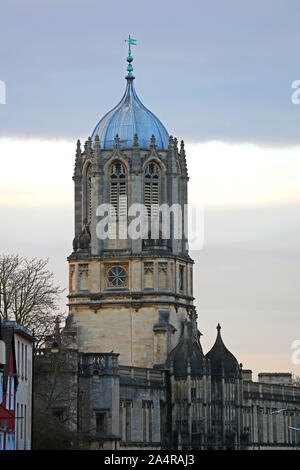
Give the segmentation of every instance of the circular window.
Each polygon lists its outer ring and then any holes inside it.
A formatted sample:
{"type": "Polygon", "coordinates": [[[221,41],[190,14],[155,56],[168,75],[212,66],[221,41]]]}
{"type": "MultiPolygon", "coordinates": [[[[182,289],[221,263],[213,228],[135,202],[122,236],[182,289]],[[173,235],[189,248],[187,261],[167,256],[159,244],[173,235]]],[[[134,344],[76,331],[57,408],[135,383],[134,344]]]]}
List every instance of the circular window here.
{"type": "Polygon", "coordinates": [[[126,283],[126,279],[127,275],[125,269],[119,266],[115,266],[109,270],[108,275],[108,281],[111,286],[116,287],[122,287],[126,283]]]}

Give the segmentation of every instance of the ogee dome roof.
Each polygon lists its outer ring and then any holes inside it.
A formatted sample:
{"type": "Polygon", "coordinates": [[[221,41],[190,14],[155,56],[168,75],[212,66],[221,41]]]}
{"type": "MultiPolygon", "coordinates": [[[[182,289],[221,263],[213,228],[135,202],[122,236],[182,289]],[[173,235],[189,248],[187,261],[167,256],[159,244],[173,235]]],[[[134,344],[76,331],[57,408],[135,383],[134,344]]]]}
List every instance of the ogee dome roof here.
{"type": "Polygon", "coordinates": [[[101,147],[105,149],[113,148],[114,138],[118,134],[121,148],[129,148],[133,147],[133,140],[135,132],[138,136],[139,148],[149,148],[150,144],[151,136],[154,135],[157,149],[164,150],[168,149],[169,139],[169,135],[166,129],[157,117],[143,105],[136,93],[133,83],[134,78],[130,72],[126,78],[127,82],[127,86],[123,97],[120,102],[99,121],[92,134],[92,141],[98,133],[101,147]]]}
{"type": "Polygon", "coordinates": [[[237,360],[233,354],[227,349],[223,342],[221,335],[221,327],[218,323],[217,328],[217,338],[214,345],[211,349],[206,355],[205,358],[210,360],[211,369],[212,375],[217,375],[221,376],[224,371],[225,376],[232,376],[236,375],[239,365],[237,360]]]}
{"type": "Polygon", "coordinates": [[[188,364],[190,364],[191,370],[191,375],[202,375],[204,368],[204,357],[202,349],[200,344],[196,343],[192,338],[192,328],[191,323],[186,321],[183,325],[183,332],[180,340],[176,347],[169,353],[167,360],[167,366],[169,367],[173,364],[173,372],[175,376],[182,377],[187,375],[188,364]]]}

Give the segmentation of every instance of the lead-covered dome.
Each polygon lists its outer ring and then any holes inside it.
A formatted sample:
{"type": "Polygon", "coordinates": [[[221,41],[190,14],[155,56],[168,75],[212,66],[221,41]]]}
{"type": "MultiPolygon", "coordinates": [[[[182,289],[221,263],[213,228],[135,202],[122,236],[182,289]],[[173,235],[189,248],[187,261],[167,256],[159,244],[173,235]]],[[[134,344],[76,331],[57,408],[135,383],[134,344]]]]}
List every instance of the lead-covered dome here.
{"type": "Polygon", "coordinates": [[[180,340],[176,347],[169,353],[167,360],[167,367],[173,367],[173,372],[175,376],[180,377],[186,377],[188,370],[188,366],[190,366],[190,371],[191,375],[198,376],[202,375],[204,372],[204,357],[202,349],[200,343],[195,342],[192,337],[192,327],[190,322],[184,322],[183,325],[183,332],[180,340]]]}
{"type": "Polygon", "coordinates": [[[217,337],[214,345],[211,349],[206,355],[205,358],[210,360],[211,371],[212,375],[219,376],[223,375],[227,377],[232,377],[236,375],[239,368],[238,362],[234,355],[227,349],[223,342],[221,335],[221,327],[218,323],[217,328],[217,337]]]}
{"type": "Polygon", "coordinates": [[[142,104],[137,95],[133,83],[134,77],[129,73],[126,78],[127,82],[126,90],[120,102],[99,121],[94,130],[91,137],[93,141],[96,135],[99,135],[100,143],[101,147],[105,149],[113,148],[115,137],[117,133],[119,137],[119,143],[121,148],[129,148],[133,147],[134,134],[137,134],[140,148],[149,148],[150,144],[151,136],[154,135],[157,149],[164,150],[168,149],[169,139],[169,135],[166,129],[156,116],[142,104]]]}

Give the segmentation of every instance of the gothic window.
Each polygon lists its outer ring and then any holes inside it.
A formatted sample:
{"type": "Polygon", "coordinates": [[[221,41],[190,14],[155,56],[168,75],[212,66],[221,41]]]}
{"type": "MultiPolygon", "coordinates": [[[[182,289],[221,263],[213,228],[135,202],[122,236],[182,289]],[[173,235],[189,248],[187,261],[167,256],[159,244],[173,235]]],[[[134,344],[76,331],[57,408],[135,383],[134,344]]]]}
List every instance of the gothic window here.
{"type": "Polygon", "coordinates": [[[159,205],[160,197],[160,192],[159,188],[160,182],[160,170],[158,165],[154,162],[150,162],[145,168],[144,179],[144,203],[147,210],[148,216],[155,215],[157,212],[157,206],[159,205]]]}
{"type": "Polygon", "coordinates": [[[104,412],[96,412],[96,433],[98,434],[102,434],[106,433],[106,413],[104,412]]]}
{"type": "Polygon", "coordinates": [[[126,172],[125,165],[119,162],[116,162],[111,165],[110,170],[110,203],[114,208],[116,217],[125,216],[127,212],[127,197],[126,176],[126,172]]]}
{"type": "Polygon", "coordinates": [[[125,433],[126,431],[125,437],[126,441],[130,441],[131,439],[131,425],[132,427],[131,418],[132,402],[127,402],[126,405],[126,409],[125,428],[125,433]]]}
{"type": "Polygon", "coordinates": [[[185,267],[181,266],[179,268],[179,290],[182,291],[184,290],[184,268],[185,267]]]}
{"type": "MultiPolygon", "coordinates": [[[[263,408],[259,408],[258,410],[259,416],[258,414],[259,424],[259,430],[258,428],[259,436],[259,441],[262,442],[264,441],[264,429],[263,410],[264,412],[263,408]]],[[[286,430],[285,426],[284,428],[284,432],[286,430]]]]}
{"type": "Polygon", "coordinates": [[[146,442],[152,442],[152,423],[153,403],[150,401],[143,401],[142,404],[142,417],[143,437],[143,441],[146,442]]]}
{"type": "Polygon", "coordinates": [[[126,442],[131,441],[132,418],[132,415],[131,417],[133,403],[130,401],[121,401],[120,404],[120,431],[121,439],[126,442]]]}

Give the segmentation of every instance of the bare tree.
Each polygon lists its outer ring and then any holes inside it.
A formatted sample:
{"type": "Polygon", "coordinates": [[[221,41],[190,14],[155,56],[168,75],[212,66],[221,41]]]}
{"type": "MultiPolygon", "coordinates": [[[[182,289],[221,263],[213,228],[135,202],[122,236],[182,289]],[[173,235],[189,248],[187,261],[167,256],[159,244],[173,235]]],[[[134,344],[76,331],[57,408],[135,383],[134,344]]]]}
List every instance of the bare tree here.
{"type": "Polygon", "coordinates": [[[21,257],[18,255],[8,255],[2,254],[0,257],[0,317],[6,320],[12,320],[35,332],[40,341],[46,336],[52,333],[54,321],[57,314],[59,295],[64,291],[58,286],[54,285],[53,278],[53,274],[47,269],[48,259],[43,260],[35,258],[31,259],[21,257]]]}
{"type": "Polygon", "coordinates": [[[78,386],[77,367],[77,353],[65,349],[61,347],[57,353],[52,353],[51,349],[45,348],[39,350],[35,357],[35,383],[34,396],[33,419],[34,428],[33,437],[33,449],[56,449],[76,448],[81,438],[78,432],[77,423],[78,386]],[[57,431],[54,430],[56,425],[57,431]]]}
{"type": "Polygon", "coordinates": [[[76,415],[77,411],[76,407],[78,390],[78,386],[76,374],[77,370],[77,356],[64,349],[60,349],[59,353],[53,354],[48,351],[42,350],[43,354],[37,354],[35,358],[35,375],[37,379],[35,393],[36,401],[36,406],[44,412],[50,412],[56,409],[65,411],[60,418],[61,422],[68,423],[71,428],[76,420],[76,415]]]}

